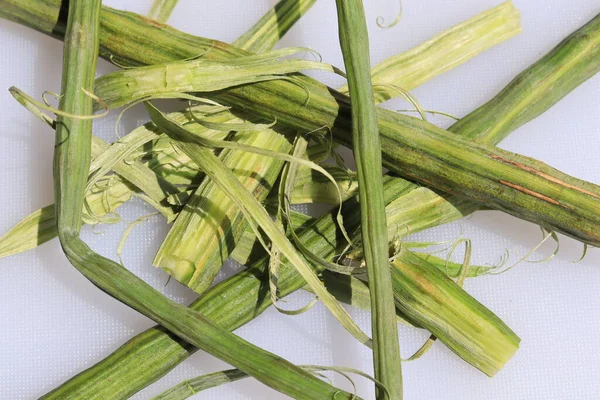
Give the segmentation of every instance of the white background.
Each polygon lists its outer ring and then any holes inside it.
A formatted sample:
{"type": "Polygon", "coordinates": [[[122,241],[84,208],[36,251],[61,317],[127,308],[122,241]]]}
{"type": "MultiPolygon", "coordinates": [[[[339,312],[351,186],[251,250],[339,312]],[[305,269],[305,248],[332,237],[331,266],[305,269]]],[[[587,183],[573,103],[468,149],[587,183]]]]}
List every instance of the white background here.
{"type": "MultiPolygon", "coordinates": [[[[520,352],[495,378],[490,379],[457,358],[439,342],[423,359],[403,365],[406,399],[597,399],[600,395],[600,340],[599,251],[591,250],[583,262],[571,263],[581,256],[582,245],[561,236],[561,252],[551,261],[539,264],[522,264],[505,274],[467,281],[466,289],[507,322],[522,339],[520,352]]],[[[29,399],[38,397],[81,370],[102,359],[135,334],[154,323],[99,291],[69,265],[55,240],[34,251],[0,260],[0,399],[29,399]]],[[[54,134],[20,107],[8,94],[8,86],[15,85],[37,97],[45,90],[59,91],[62,47],[60,42],[7,21],[0,21],[0,205],[0,232],[5,232],[25,215],[52,202],[51,164],[54,134]]],[[[598,0],[514,0],[522,15],[523,33],[413,91],[424,108],[446,111],[461,117],[490,98],[523,69],[600,11],[598,0]]],[[[595,76],[539,118],[516,131],[501,147],[537,158],[572,175],[600,184],[600,76],[595,76]]],[[[370,354],[345,333],[320,305],[300,316],[288,317],[271,310],[236,332],[244,338],[297,363],[351,366],[370,373],[370,354]]],[[[401,52],[462,21],[501,2],[496,0],[405,0],[402,23],[389,30],[378,29],[374,21],[379,14],[392,21],[398,9],[397,0],[365,1],[374,63],[401,52]]],[[[418,235],[429,240],[454,240],[460,233],[473,239],[475,263],[496,263],[507,247],[514,260],[537,244],[541,237],[538,227],[498,212],[479,212],[471,218],[418,235]]],[[[193,34],[231,41],[251,26],[275,1],[203,1],[181,0],[169,23],[193,34]]],[[[164,287],[167,275],[151,266],[152,257],[168,227],[158,218],[135,229],[128,242],[124,256],[126,266],[174,300],[187,303],[195,298],[194,294],[173,281],[164,287]]],[[[333,0],[321,0],[285,38],[282,45],[309,46],[320,52],[326,62],[342,66],[333,0]]],[[[186,378],[226,368],[225,364],[200,351],[160,381],[134,397],[141,399],[154,395],[186,378]]],[[[251,379],[201,393],[197,398],[218,399],[277,399],[283,397],[251,379]]],[[[116,243],[127,225],[123,223],[98,229],[102,235],[85,228],[84,236],[98,252],[114,258],[116,243]]],[[[421,345],[428,334],[400,326],[402,355],[408,356],[421,345]]],[[[110,5],[142,13],[148,13],[151,0],[105,1],[110,5]]],[[[128,131],[147,119],[140,109],[127,113],[120,130],[128,131]]],[[[108,140],[114,140],[113,117],[95,123],[94,131],[108,140]]],[[[128,222],[149,211],[142,203],[123,208],[120,215],[128,222]]],[[[363,328],[369,329],[369,314],[352,310],[352,314],[363,328]]],[[[356,379],[360,396],[371,398],[370,386],[361,378],[356,379]]],[[[547,243],[533,258],[541,259],[553,251],[553,244],[547,243]]],[[[309,300],[306,295],[296,295],[289,306],[309,300]]],[[[99,74],[115,69],[101,60],[99,74]]],[[[390,106],[407,108],[400,100],[390,106]]],[[[330,84],[340,83],[328,77],[330,84]]]]}

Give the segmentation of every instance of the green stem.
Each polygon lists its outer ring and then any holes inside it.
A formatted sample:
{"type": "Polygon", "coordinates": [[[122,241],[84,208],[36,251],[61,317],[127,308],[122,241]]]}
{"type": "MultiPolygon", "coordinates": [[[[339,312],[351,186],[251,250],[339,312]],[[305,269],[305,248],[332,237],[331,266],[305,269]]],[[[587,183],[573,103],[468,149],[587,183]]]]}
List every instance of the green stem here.
{"type": "MultiPolygon", "coordinates": [[[[64,248],[72,238],[77,238],[82,224],[83,201],[91,157],[91,137],[92,121],[88,119],[58,117],[56,123],[56,143],[54,155],[54,190],[58,236],[64,248]]],[[[88,4],[81,0],[75,0],[69,5],[67,30],[65,35],[61,94],[59,105],[60,110],[73,115],[90,115],[93,110],[93,99],[84,91],[93,92],[99,43],[98,41],[101,0],[92,0],[88,4]]]]}
{"type": "Polygon", "coordinates": [[[517,128],[540,115],[585,81],[596,74],[600,69],[600,14],[564,39],[538,61],[515,77],[507,86],[492,99],[451,126],[449,130],[460,134],[464,137],[487,143],[498,143],[517,128]],[[524,114],[521,110],[528,110],[524,114]]]}
{"type": "MultiPolygon", "coordinates": [[[[460,195],[484,206],[501,210],[544,227],[549,230],[560,232],[588,244],[600,246],[600,187],[567,175],[536,160],[486,145],[469,141],[421,120],[397,114],[380,108],[378,112],[384,166],[392,171],[447,193],[460,195]]],[[[307,79],[297,86],[281,81],[245,86],[220,93],[216,98],[224,104],[236,107],[244,112],[271,118],[276,117],[279,122],[301,131],[311,131],[324,127],[332,129],[335,140],[347,146],[351,146],[350,102],[347,98],[332,90],[315,84],[307,79]],[[304,105],[306,84],[311,86],[310,104],[304,105]]],[[[587,47],[597,59],[600,53],[592,51],[597,44],[589,40],[587,47]]],[[[600,29],[596,29],[596,41],[600,43],[600,29]]],[[[600,17],[594,25],[600,25],[600,17]]]]}
{"type": "Polygon", "coordinates": [[[387,389],[388,394],[376,386],[376,399],[390,398],[394,400],[403,398],[401,364],[394,299],[390,269],[388,265],[389,255],[381,165],[381,147],[377,125],[376,111],[371,80],[369,41],[362,0],[336,0],[338,18],[340,43],[348,78],[349,93],[351,98],[353,152],[356,163],[359,185],[358,191],[361,217],[362,245],[370,284],[373,348],[373,358],[375,377],[387,389]]]}

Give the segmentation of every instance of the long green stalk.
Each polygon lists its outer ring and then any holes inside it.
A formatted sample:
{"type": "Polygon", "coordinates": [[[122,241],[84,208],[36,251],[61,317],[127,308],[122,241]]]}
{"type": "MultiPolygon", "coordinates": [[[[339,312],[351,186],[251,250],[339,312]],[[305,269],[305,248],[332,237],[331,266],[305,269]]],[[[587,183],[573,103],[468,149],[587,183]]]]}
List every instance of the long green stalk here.
{"type": "MultiPolygon", "coordinates": [[[[78,236],[82,221],[83,197],[91,155],[91,136],[92,120],[59,116],[56,122],[56,143],[54,157],[54,184],[56,215],[58,235],[63,248],[70,247],[69,243],[78,236]]],[[[74,115],[90,115],[93,109],[93,100],[86,92],[93,92],[98,50],[99,21],[101,1],[93,0],[87,4],[83,1],[77,0],[69,5],[67,30],[65,36],[61,93],[59,108],[62,112],[74,115]]]]}
{"type": "MultiPolygon", "coordinates": [[[[350,394],[345,394],[294,365],[241,339],[215,325],[200,314],[169,300],[120,265],[93,252],[79,237],[82,220],[83,203],[91,156],[91,120],[74,117],[70,115],[89,115],[93,109],[92,98],[88,95],[93,89],[99,42],[98,37],[101,0],[75,0],[70,3],[65,38],[62,87],[59,108],[67,117],[59,116],[56,126],[56,141],[54,163],[57,230],[62,248],[70,262],[92,282],[111,295],[158,322],[187,341],[236,366],[273,388],[296,398],[329,398],[337,394],[350,398],[350,394]]],[[[51,399],[56,392],[45,397],[51,399]]]]}
{"type": "Polygon", "coordinates": [[[373,346],[373,359],[375,378],[387,389],[387,393],[379,387],[376,388],[376,399],[403,399],[401,363],[395,308],[390,270],[388,264],[389,253],[381,165],[381,146],[377,129],[376,111],[371,81],[369,41],[362,0],[336,0],[340,43],[348,78],[349,93],[351,98],[353,152],[356,164],[359,185],[358,190],[361,216],[362,246],[370,285],[373,346]]]}
{"type": "Polygon", "coordinates": [[[516,129],[544,112],[582,83],[600,71],[600,14],[564,39],[538,61],[517,76],[499,93],[489,101],[457,122],[448,129],[452,132],[460,132],[461,136],[487,143],[497,143],[516,129]],[[527,114],[519,111],[523,109],[528,109],[527,114]]]}
{"type": "MultiPolygon", "coordinates": [[[[459,193],[477,203],[504,211],[592,245],[600,245],[599,212],[600,196],[598,187],[561,173],[539,162],[485,145],[471,143],[423,121],[380,109],[378,113],[384,165],[389,169],[449,193],[459,193]]],[[[277,117],[279,122],[300,131],[309,131],[325,127],[331,128],[336,141],[350,146],[349,102],[346,97],[309,78],[298,78],[303,84],[281,81],[264,82],[228,90],[215,97],[221,101],[269,118],[277,117]],[[306,105],[306,88],[311,93],[310,102],[306,105]]],[[[205,54],[206,58],[224,60],[248,54],[224,43],[189,36],[168,28],[157,29],[134,14],[104,8],[102,21],[101,54],[106,57],[113,55],[117,60],[131,64],[154,64],[197,55],[202,49],[211,50],[205,54]]],[[[15,20],[19,20],[45,31],[57,17],[47,4],[41,18],[33,20],[27,14],[28,7],[40,0],[28,0],[25,5],[14,5],[11,0],[1,14],[15,20]]],[[[587,27],[589,33],[586,45],[589,57],[600,57],[594,50],[600,35],[597,28],[600,18],[595,18],[587,27]]]]}

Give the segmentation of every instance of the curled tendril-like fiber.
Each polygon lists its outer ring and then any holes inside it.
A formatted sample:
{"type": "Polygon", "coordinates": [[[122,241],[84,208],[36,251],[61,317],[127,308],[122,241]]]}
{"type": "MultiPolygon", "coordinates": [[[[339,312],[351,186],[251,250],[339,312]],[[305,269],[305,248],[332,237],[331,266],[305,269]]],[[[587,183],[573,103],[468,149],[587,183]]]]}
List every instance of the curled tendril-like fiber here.
{"type": "Polygon", "coordinates": [[[574,264],[580,262],[586,257],[587,253],[589,247],[587,243],[583,243],[583,251],[581,257],[577,260],[571,262],[574,263],[574,264]]]}
{"type": "MultiPolygon", "coordinates": [[[[258,124],[247,121],[244,121],[240,123],[236,122],[225,122],[221,123],[208,121],[197,116],[198,112],[190,108],[187,110],[194,121],[208,129],[219,131],[229,132],[233,131],[237,132],[252,131],[260,131],[269,129],[277,124],[277,118],[274,118],[274,121],[267,124],[258,124]]],[[[233,120],[235,116],[231,114],[233,120]]]]}
{"type": "MultiPolygon", "coordinates": [[[[301,365],[300,367],[312,373],[319,371],[330,371],[338,373],[344,375],[348,380],[349,378],[345,373],[355,374],[359,376],[363,377],[373,382],[376,386],[381,388],[386,396],[390,398],[388,389],[379,381],[370,375],[358,370],[352,368],[333,366],[326,367],[313,365],[301,365]]],[[[351,384],[355,387],[354,383],[351,380],[351,384]]],[[[357,396],[354,393],[353,396],[357,396]]],[[[342,393],[341,390],[339,393],[342,393]]]]}
{"type": "Polygon", "coordinates": [[[224,111],[230,108],[225,106],[224,106],[219,103],[212,100],[185,93],[175,92],[170,93],[163,93],[152,95],[146,96],[130,103],[126,105],[117,117],[115,121],[114,128],[115,134],[117,138],[121,139],[119,132],[119,124],[122,118],[126,111],[139,104],[147,102],[152,100],[163,99],[176,99],[201,102],[201,103],[218,107],[222,107],[224,111]]]}
{"type": "Polygon", "coordinates": [[[519,264],[524,261],[526,262],[535,263],[546,262],[550,260],[558,253],[560,246],[559,240],[557,235],[554,231],[550,231],[546,232],[543,228],[541,228],[544,233],[544,236],[542,240],[526,254],[513,264],[505,268],[499,267],[497,271],[493,270],[487,273],[491,275],[497,275],[502,274],[510,270],[519,264]],[[557,245],[554,251],[547,257],[541,260],[528,260],[528,258],[540,248],[550,237],[555,241],[557,245]]]}
{"type": "Polygon", "coordinates": [[[449,113],[440,111],[425,109],[420,110],[414,109],[398,109],[395,111],[400,112],[420,113],[422,112],[433,115],[440,115],[449,118],[453,120],[457,121],[461,118],[459,118],[449,113]]]}
{"type": "MultiPolygon", "coordinates": [[[[65,112],[38,101],[23,92],[14,86],[9,88],[9,92],[19,101],[18,98],[21,98],[34,105],[40,109],[48,111],[58,116],[81,120],[91,120],[101,118],[107,115],[109,111],[107,104],[101,99],[91,92],[83,88],[80,89],[89,97],[102,106],[105,111],[99,114],[87,115],[76,115],[65,112]]],[[[49,92],[44,92],[44,94],[56,94],[49,92]]]]}
{"type": "Polygon", "coordinates": [[[116,254],[122,266],[124,264],[122,259],[122,255],[126,241],[129,236],[134,228],[138,225],[148,220],[154,216],[161,214],[157,212],[152,213],[141,216],[135,220],[129,223],[127,227],[123,233],[121,238],[117,247],[116,254]]]}
{"type": "Polygon", "coordinates": [[[408,91],[397,85],[391,84],[386,84],[384,83],[380,84],[374,83],[372,87],[386,87],[390,88],[394,90],[402,97],[414,107],[420,115],[423,120],[428,121],[425,110],[422,107],[417,99],[408,91]]]}
{"type": "Polygon", "coordinates": [[[470,239],[463,238],[456,241],[448,253],[446,260],[445,267],[446,275],[449,276],[448,266],[451,257],[453,253],[460,244],[465,243],[465,252],[463,262],[457,280],[457,284],[461,289],[467,276],[471,260],[472,250],[472,244],[470,239]]]}
{"type": "Polygon", "coordinates": [[[395,19],[391,23],[386,25],[385,22],[385,18],[382,16],[378,16],[376,19],[376,23],[380,28],[384,29],[388,29],[392,27],[393,27],[399,23],[402,17],[403,11],[402,1],[401,0],[399,1],[400,9],[395,19]]]}
{"type": "MultiPolygon", "coordinates": [[[[113,54],[111,54],[108,61],[114,65],[124,70],[137,68],[139,66],[131,65],[126,65],[116,61],[115,58],[113,54]]],[[[210,47],[206,49],[203,52],[196,55],[179,60],[180,61],[190,61],[201,58],[202,57],[214,49],[215,44],[212,42],[210,47]]]]}

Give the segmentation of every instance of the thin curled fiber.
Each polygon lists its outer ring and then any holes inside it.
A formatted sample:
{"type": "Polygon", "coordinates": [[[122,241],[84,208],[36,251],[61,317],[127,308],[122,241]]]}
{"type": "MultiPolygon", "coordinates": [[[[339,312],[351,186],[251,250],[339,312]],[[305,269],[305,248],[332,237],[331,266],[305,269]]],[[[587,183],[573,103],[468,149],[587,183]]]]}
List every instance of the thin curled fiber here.
{"type": "Polygon", "coordinates": [[[128,238],[135,226],[139,225],[153,217],[161,214],[158,212],[152,212],[154,213],[147,214],[139,217],[135,220],[129,223],[127,227],[123,233],[118,245],[116,252],[117,257],[119,258],[120,264],[124,266],[122,258],[122,253],[123,253],[127,238],[128,238]]]}
{"type": "MultiPolygon", "coordinates": [[[[416,109],[398,109],[395,111],[400,112],[409,112],[413,113],[416,112],[420,113],[422,112],[433,115],[440,115],[457,121],[461,118],[459,118],[449,113],[445,112],[427,109],[423,109],[420,111],[416,109]]],[[[472,217],[472,214],[468,216],[468,217],[472,217]]]]}
{"type": "MultiPolygon", "coordinates": [[[[550,231],[546,232],[544,228],[540,227],[544,235],[543,239],[527,253],[523,256],[517,261],[513,264],[505,268],[503,268],[509,258],[505,259],[502,264],[498,266],[493,270],[486,272],[491,275],[498,275],[507,272],[518,265],[522,262],[537,263],[541,263],[546,262],[550,260],[555,257],[558,253],[560,248],[560,243],[557,235],[555,231],[550,231]],[[538,250],[550,237],[556,242],[556,247],[554,251],[548,256],[543,259],[539,260],[528,260],[528,258],[538,250]]],[[[506,248],[506,254],[508,255],[509,251],[506,248]]]]}
{"type": "MultiPolygon", "coordinates": [[[[230,383],[250,377],[246,374],[238,369],[231,369],[204,375],[182,382],[153,398],[153,399],[170,398],[168,394],[179,393],[176,389],[183,388],[189,389],[189,393],[184,394],[185,397],[176,397],[182,400],[207,389],[220,386],[227,383],[230,383]]],[[[349,380],[354,389],[354,393],[352,395],[352,399],[357,398],[355,383],[347,374],[354,374],[365,378],[373,382],[376,386],[381,388],[389,397],[389,391],[383,384],[370,375],[358,370],[351,368],[333,366],[299,365],[299,367],[316,376],[327,381],[331,382],[331,378],[320,372],[332,372],[340,374],[349,380]]],[[[335,400],[336,396],[344,393],[340,390],[335,392],[331,399],[335,400]]]]}
{"type": "Polygon", "coordinates": [[[408,91],[397,85],[391,84],[380,84],[374,83],[373,86],[374,90],[377,87],[387,87],[392,89],[398,93],[400,98],[402,97],[411,104],[412,104],[419,114],[424,121],[428,121],[425,110],[421,106],[419,101],[408,91]]]}
{"type": "Polygon", "coordinates": [[[388,29],[398,24],[402,18],[403,10],[402,0],[400,0],[399,3],[400,8],[398,13],[395,19],[391,23],[386,25],[385,22],[385,18],[382,16],[378,16],[376,20],[376,24],[381,28],[384,29],[388,29]]]}
{"type": "Polygon", "coordinates": [[[82,92],[92,99],[97,103],[101,105],[104,110],[102,113],[89,115],[77,115],[68,113],[47,105],[47,100],[45,99],[45,95],[50,94],[56,95],[52,92],[46,91],[44,93],[44,103],[38,101],[26,94],[16,87],[13,86],[9,88],[9,92],[20,102],[17,98],[19,97],[25,100],[39,108],[44,110],[49,111],[58,116],[80,120],[91,120],[101,118],[105,116],[109,113],[109,107],[105,102],[93,93],[81,87],[82,92]]]}

